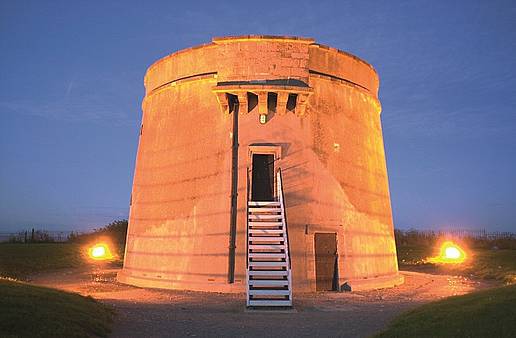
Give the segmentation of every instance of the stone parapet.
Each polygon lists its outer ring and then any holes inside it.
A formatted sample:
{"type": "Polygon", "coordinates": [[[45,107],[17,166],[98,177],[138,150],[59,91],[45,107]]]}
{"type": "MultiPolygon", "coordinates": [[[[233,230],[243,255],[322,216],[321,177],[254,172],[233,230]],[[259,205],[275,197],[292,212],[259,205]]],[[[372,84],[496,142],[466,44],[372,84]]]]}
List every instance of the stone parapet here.
{"type": "Polygon", "coordinates": [[[169,83],[190,77],[213,73],[217,74],[218,82],[251,81],[273,81],[282,80],[297,81],[308,83],[312,73],[323,74],[355,84],[377,97],[379,81],[375,70],[370,64],[353,55],[334,48],[315,43],[315,39],[285,36],[247,35],[242,36],[213,38],[212,42],[183,50],[173,53],[155,62],[147,71],[144,81],[147,94],[169,83]]]}

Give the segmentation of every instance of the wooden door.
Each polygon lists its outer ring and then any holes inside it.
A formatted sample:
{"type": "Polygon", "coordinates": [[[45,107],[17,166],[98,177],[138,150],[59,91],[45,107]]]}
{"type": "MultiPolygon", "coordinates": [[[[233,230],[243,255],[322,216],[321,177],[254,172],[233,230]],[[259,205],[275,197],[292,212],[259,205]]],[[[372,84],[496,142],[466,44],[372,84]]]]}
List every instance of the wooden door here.
{"type": "Polygon", "coordinates": [[[336,289],[338,283],[337,280],[337,250],[336,233],[315,233],[315,252],[316,274],[316,291],[331,291],[336,289]]]}

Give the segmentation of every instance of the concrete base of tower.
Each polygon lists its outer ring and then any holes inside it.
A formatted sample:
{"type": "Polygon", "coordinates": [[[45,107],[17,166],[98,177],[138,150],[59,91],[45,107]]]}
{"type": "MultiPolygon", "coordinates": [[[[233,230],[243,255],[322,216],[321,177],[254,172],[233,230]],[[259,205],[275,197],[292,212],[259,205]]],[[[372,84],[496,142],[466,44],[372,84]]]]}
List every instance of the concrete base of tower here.
{"type": "Polygon", "coordinates": [[[400,285],[404,283],[404,276],[398,272],[390,275],[381,276],[370,278],[352,279],[347,281],[347,285],[351,286],[351,291],[361,291],[379,289],[394,287],[400,285]]]}
{"type": "Polygon", "coordinates": [[[211,281],[185,281],[166,279],[149,276],[135,276],[123,270],[117,273],[117,280],[119,283],[131,285],[139,287],[165,289],[180,290],[195,291],[229,293],[241,293],[245,292],[245,281],[238,281],[234,283],[211,281]]]}
{"type": "MultiPolygon", "coordinates": [[[[208,281],[184,281],[160,278],[149,276],[137,276],[123,270],[117,273],[118,282],[139,287],[179,290],[210,292],[227,293],[241,293],[245,292],[245,281],[237,281],[231,284],[226,282],[208,281]]],[[[399,273],[371,278],[352,279],[346,281],[353,291],[362,291],[386,288],[394,287],[403,284],[404,280],[404,276],[399,273]]],[[[315,290],[294,288],[294,294],[298,292],[305,293],[315,292],[315,290]]]]}

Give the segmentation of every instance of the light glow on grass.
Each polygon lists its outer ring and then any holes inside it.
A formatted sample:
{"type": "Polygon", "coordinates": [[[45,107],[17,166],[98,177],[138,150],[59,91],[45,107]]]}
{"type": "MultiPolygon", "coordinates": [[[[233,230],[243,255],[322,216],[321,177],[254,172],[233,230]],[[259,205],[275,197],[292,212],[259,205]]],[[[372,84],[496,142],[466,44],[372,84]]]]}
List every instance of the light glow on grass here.
{"type": "Polygon", "coordinates": [[[457,244],[452,241],[446,241],[440,245],[439,255],[435,257],[429,258],[428,261],[432,263],[449,263],[458,264],[462,263],[466,260],[467,256],[465,251],[457,244]]]}

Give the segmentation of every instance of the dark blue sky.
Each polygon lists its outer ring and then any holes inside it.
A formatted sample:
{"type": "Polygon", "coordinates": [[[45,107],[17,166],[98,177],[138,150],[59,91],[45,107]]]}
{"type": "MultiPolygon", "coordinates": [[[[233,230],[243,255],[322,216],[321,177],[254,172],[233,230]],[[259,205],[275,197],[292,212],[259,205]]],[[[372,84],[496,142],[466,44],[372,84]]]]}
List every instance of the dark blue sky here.
{"type": "Polygon", "coordinates": [[[383,107],[382,116],[395,224],[399,227],[439,228],[456,227],[516,231],[516,2],[512,1],[279,1],[232,2],[218,1],[134,1],[18,1],[0,1],[0,232],[35,226],[48,229],[90,229],[127,216],[141,113],[144,72],[152,62],[176,50],[211,41],[212,36],[252,34],[296,35],[316,38],[318,42],[351,52],[373,64],[381,76],[380,97],[383,107]]]}

